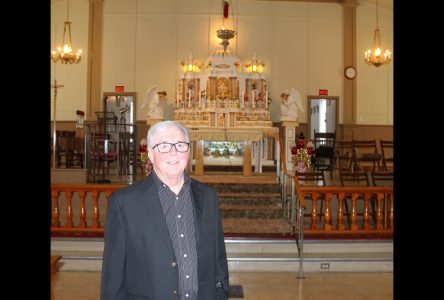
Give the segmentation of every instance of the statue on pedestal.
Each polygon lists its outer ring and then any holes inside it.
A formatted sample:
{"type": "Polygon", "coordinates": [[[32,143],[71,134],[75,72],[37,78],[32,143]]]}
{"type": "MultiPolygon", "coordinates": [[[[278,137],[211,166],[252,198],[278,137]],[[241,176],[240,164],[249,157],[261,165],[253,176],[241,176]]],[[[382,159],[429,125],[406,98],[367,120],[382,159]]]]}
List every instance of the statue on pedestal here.
{"type": "Polygon", "coordinates": [[[154,85],[148,89],[144,97],[143,104],[141,107],[141,109],[148,105],[147,119],[155,120],[154,119],[160,120],[164,120],[164,107],[167,93],[164,91],[159,91],[157,85],[154,85]]]}
{"type": "Polygon", "coordinates": [[[287,91],[289,90],[284,90],[281,94],[282,103],[281,104],[281,121],[297,121],[298,119],[298,110],[302,111],[300,112],[305,112],[302,106],[301,99],[299,92],[294,88],[291,88],[291,92],[287,91]]]}

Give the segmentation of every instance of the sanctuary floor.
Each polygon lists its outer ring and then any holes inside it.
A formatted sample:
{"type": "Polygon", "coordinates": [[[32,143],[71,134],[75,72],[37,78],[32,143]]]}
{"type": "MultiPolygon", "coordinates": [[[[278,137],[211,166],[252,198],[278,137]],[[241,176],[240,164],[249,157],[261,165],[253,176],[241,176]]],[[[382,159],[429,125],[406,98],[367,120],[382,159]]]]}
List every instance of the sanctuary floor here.
{"type": "MultiPolygon", "coordinates": [[[[344,273],[305,273],[305,279],[297,279],[297,272],[231,272],[230,277],[230,285],[242,285],[243,289],[244,299],[249,300],[343,300],[393,300],[393,273],[354,273],[350,272],[344,273]]],[[[73,272],[63,271],[56,274],[54,292],[55,300],[96,300],[100,298],[100,272],[73,272]]]]}

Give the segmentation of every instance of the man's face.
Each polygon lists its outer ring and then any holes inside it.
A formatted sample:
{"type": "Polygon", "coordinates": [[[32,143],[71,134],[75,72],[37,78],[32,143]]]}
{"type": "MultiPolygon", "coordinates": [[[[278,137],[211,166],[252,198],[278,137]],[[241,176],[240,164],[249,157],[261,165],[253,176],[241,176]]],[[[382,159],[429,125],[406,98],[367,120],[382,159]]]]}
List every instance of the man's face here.
{"type": "MultiPolygon", "coordinates": [[[[168,178],[176,178],[177,176],[181,176],[188,163],[190,150],[183,153],[175,151],[177,150],[173,145],[171,151],[167,153],[160,153],[156,146],[154,149],[150,148],[148,152],[149,158],[153,165],[153,167],[160,179],[164,180],[168,178]]],[[[159,132],[154,136],[152,146],[163,142],[169,143],[186,142],[183,132],[178,128],[171,126],[171,127],[163,129],[163,131],[159,132]]]]}

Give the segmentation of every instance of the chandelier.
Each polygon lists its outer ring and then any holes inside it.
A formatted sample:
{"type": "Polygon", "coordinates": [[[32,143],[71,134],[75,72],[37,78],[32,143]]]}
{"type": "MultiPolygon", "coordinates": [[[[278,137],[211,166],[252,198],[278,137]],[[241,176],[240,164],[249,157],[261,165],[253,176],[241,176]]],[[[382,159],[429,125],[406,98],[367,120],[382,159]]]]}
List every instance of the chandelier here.
{"type": "Polygon", "coordinates": [[[383,54],[381,47],[381,42],[379,26],[378,21],[378,0],[376,0],[376,28],[374,32],[373,41],[373,49],[370,49],[365,52],[365,56],[364,61],[365,59],[366,64],[371,65],[378,67],[382,65],[387,64],[391,61],[391,53],[389,50],[385,50],[383,54]]]}
{"type": "Polygon", "coordinates": [[[245,65],[247,72],[252,73],[262,73],[264,69],[265,63],[263,62],[259,62],[256,56],[256,51],[253,52],[253,56],[251,62],[252,63],[245,64],[245,65]]]}
{"type": "Polygon", "coordinates": [[[74,54],[72,50],[71,33],[71,22],[68,21],[69,11],[69,0],[67,2],[67,19],[64,23],[64,28],[62,44],[63,46],[57,48],[57,51],[52,51],[51,58],[55,63],[60,62],[64,64],[71,64],[75,63],[76,64],[80,62],[81,58],[81,54],[82,50],[80,49],[74,54]],[[68,41],[66,38],[66,34],[68,30],[68,41]]]}
{"type": "MultiPolygon", "coordinates": [[[[229,40],[233,38],[236,34],[235,30],[225,29],[224,24],[221,29],[217,30],[217,37],[222,40],[218,43],[224,47],[224,52],[226,52],[226,49],[229,44],[229,40]]],[[[225,0],[223,2],[223,20],[228,18],[229,5],[229,1],[225,0]]]]}

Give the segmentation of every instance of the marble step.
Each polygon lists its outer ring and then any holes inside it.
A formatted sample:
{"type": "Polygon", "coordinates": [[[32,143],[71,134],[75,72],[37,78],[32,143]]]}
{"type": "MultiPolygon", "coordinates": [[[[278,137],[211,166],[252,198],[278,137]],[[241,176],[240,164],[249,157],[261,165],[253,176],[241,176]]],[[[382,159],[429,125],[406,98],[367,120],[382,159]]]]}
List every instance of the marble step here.
{"type": "MultiPolygon", "coordinates": [[[[305,273],[318,272],[393,272],[393,244],[391,240],[308,240],[304,242],[303,269],[305,273]]],[[[250,272],[259,271],[293,272],[299,270],[300,262],[295,240],[280,240],[276,239],[268,240],[236,239],[225,239],[229,266],[229,271],[243,271],[250,272]]],[[[61,255],[60,271],[101,271],[101,267],[103,251],[103,239],[59,238],[53,238],[51,244],[51,253],[61,255]]]]}

